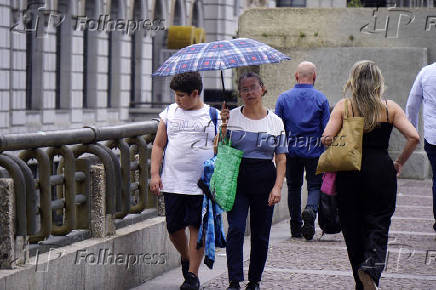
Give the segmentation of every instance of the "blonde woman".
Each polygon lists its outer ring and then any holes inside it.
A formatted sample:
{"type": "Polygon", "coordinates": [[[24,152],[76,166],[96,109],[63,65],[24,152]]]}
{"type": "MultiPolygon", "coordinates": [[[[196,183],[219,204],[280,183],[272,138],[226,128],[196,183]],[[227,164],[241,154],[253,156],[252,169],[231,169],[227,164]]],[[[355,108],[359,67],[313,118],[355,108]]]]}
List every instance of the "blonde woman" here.
{"type": "MultiPolygon", "coordinates": [[[[355,116],[364,116],[364,129],[361,171],[338,172],[336,181],[338,206],[341,225],[357,289],[376,289],[379,284],[380,277],[385,265],[389,228],[395,208],[397,188],[397,176],[419,142],[419,136],[416,130],[406,117],[404,112],[398,104],[391,100],[382,99],[384,88],[384,80],[380,70],[374,62],[365,60],[355,63],[350,73],[349,78],[344,88],[344,92],[351,94],[348,110],[355,116]],[[407,142],[398,158],[393,162],[388,154],[389,137],[394,126],[405,136],[407,142]]],[[[332,138],[336,136],[342,125],[345,108],[345,99],[341,99],[336,105],[322,137],[323,145],[330,145],[332,138]]]]}

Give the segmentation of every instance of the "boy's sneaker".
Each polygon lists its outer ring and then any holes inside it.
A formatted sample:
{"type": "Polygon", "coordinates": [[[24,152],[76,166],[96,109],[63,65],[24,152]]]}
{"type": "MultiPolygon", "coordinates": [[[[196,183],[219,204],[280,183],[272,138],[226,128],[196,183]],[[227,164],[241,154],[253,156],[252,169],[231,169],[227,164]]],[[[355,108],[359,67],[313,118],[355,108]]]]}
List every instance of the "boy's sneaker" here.
{"type": "Polygon", "coordinates": [[[359,268],[358,273],[359,278],[363,285],[363,289],[366,290],[377,290],[377,288],[376,284],[368,273],[361,269],[360,270],[359,268]]]}
{"type": "Polygon", "coordinates": [[[240,289],[240,287],[239,282],[231,281],[228,288],[226,289],[229,290],[236,290],[240,289]]]}
{"type": "Polygon", "coordinates": [[[302,218],[304,222],[302,229],[302,233],[305,239],[310,241],[313,237],[315,233],[315,226],[314,224],[316,216],[315,212],[311,208],[307,208],[306,207],[302,213],[302,218]]]}
{"type": "Polygon", "coordinates": [[[257,282],[252,282],[250,281],[247,285],[245,289],[248,290],[259,290],[260,288],[259,283],[257,282]]]}
{"type": "Polygon", "coordinates": [[[198,278],[194,273],[190,272],[188,272],[187,275],[187,277],[183,284],[181,285],[180,290],[196,290],[200,289],[200,283],[198,278]]]}
{"type": "Polygon", "coordinates": [[[184,261],[181,259],[182,272],[184,279],[187,279],[187,275],[189,270],[189,260],[185,261],[184,261]]]}

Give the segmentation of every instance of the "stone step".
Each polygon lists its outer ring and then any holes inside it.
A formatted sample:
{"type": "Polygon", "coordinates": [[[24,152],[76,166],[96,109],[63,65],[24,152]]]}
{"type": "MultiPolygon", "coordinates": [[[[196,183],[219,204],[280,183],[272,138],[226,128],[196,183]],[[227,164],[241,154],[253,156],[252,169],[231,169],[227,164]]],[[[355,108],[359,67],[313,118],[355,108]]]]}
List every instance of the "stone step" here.
{"type": "Polygon", "coordinates": [[[414,195],[410,194],[404,195],[406,194],[400,194],[397,196],[397,200],[396,205],[399,206],[407,205],[412,206],[424,206],[431,207],[433,198],[431,194],[429,195],[418,194],[414,195]]]}
{"type": "Polygon", "coordinates": [[[427,233],[430,235],[436,234],[435,233],[433,229],[434,219],[422,218],[405,218],[394,216],[391,222],[390,231],[406,231],[414,232],[427,233]]]}
{"type": "Polygon", "coordinates": [[[402,205],[398,205],[395,210],[394,217],[416,218],[425,219],[432,219],[433,217],[432,207],[428,206],[414,206],[402,205]]]}

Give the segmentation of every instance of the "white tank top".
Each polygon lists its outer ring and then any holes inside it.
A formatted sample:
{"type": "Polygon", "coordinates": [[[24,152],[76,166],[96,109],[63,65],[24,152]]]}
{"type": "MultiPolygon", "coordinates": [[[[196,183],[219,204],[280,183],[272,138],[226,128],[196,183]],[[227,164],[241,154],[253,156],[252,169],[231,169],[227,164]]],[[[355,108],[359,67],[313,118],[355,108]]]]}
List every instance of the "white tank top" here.
{"type": "MultiPolygon", "coordinates": [[[[189,111],[181,109],[177,104],[170,104],[159,116],[166,125],[167,129],[168,142],[164,153],[163,168],[161,178],[163,185],[162,191],[180,194],[197,195],[203,195],[202,190],[198,187],[197,183],[203,172],[203,162],[214,156],[213,147],[213,140],[215,136],[215,126],[211,120],[209,112],[209,105],[204,105],[202,109],[189,111]]],[[[217,124],[217,130],[219,130],[219,124],[217,124]]]]}

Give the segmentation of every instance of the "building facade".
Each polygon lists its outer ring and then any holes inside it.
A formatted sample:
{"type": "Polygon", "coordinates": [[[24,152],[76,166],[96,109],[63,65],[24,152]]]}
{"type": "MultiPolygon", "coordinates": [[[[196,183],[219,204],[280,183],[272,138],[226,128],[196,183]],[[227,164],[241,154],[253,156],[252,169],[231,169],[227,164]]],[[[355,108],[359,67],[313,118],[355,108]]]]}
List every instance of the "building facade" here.
{"type": "MultiPolygon", "coordinates": [[[[424,7],[431,8],[436,7],[436,1],[434,0],[360,0],[360,4],[364,7],[400,7],[421,8],[426,8],[424,7]]],[[[348,0],[349,3],[352,0],[348,0]]]]}
{"type": "MultiPolygon", "coordinates": [[[[99,126],[130,121],[135,112],[140,111],[140,116],[148,118],[157,114],[164,105],[174,100],[168,86],[170,78],[152,78],[151,73],[180,47],[169,45],[175,41],[170,31],[178,32],[188,29],[189,33],[182,34],[182,40],[187,44],[203,41],[230,39],[237,35],[238,17],[247,9],[255,7],[346,7],[346,0],[153,0],[0,0],[0,134],[30,132],[87,126],[99,126]]],[[[203,72],[205,101],[214,100],[222,85],[218,72],[203,72]]],[[[398,5],[433,5],[435,1],[398,1],[398,5]]],[[[232,89],[232,69],[224,72],[226,88],[232,89]]],[[[371,1],[360,1],[366,6],[371,1]]]]}
{"type": "MultiPolygon", "coordinates": [[[[16,133],[65,128],[81,127],[85,125],[104,125],[129,121],[129,109],[137,107],[153,108],[172,101],[171,93],[168,88],[169,78],[152,78],[151,73],[177,49],[168,49],[168,32],[170,28],[179,26],[199,28],[205,37],[203,41],[234,38],[237,28],[237,18],[250,1],[215,0],[11,0],[0,0],[0,75],[0,133],[16,133]]],[[[218,85],[214,74],[205,74],[205,87],[213,88],[218,85]]],[[[231,72],[226,72],[226,82],[231,86],[231,72]]]]}

